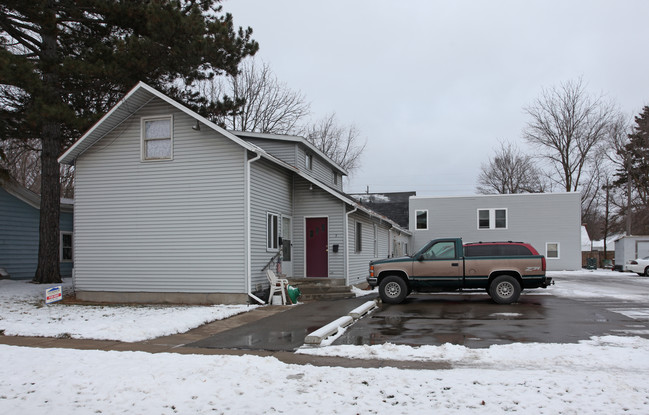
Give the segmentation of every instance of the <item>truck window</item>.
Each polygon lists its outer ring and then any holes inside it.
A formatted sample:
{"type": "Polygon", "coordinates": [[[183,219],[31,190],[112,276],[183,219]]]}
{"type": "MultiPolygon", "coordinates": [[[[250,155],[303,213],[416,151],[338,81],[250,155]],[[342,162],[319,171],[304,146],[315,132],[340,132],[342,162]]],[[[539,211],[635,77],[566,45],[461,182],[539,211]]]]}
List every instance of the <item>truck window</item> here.
{"type": "Polygon", "coordinates": [[[465,257],[486,256],[527,256],[532,255],[531,251],[526,247],[522,245],[512,244],[487,244],[483,245],[470,245],[465,247],[465,257]]]}
{"type": "Polygon", "coordinates": [[[522,245],[502,245],[502,255],[505,256],[525,256],[532,255],[529,249],[526,247],[522,245]]]}
{"type": "Polygon", "coordinates": [[[434,244],[422,254],[423,259],[452,259],[456,258],[455,249],[455,242],[451,241],[442,241],[434,244]]]}
{"type": "Polygon", "coordinates": [[[465,247],[465,256],[469,257],[482,256],[498,256],[499,254],[498,245],[471,245],[465,247]]]}

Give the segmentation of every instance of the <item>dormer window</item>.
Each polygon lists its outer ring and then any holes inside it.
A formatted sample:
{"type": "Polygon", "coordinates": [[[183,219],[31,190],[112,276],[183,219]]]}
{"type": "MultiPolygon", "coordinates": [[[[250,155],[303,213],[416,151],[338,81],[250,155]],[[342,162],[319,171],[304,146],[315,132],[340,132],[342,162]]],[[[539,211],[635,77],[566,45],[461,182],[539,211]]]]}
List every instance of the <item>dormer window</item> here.
{"type": "Polygon", "coordinates": [[[305,168],[308,170],[312,170],[313,168],[313,156],[310,154],[306,154],[305,159],[305,168]]]}
{"type": "Polygon", "coordinates": [[[337,177],[339,176],[337,172],[335,171],[333,171],[333,181],[334,185],[338,185],[339,178],[337,177]]]}
{"type": "Polygon", "coordinates": [[[142,118],[142,160],[171,160],[173,157],[173,139],[172,116],[165,116],[167,117],[142,118]]]}

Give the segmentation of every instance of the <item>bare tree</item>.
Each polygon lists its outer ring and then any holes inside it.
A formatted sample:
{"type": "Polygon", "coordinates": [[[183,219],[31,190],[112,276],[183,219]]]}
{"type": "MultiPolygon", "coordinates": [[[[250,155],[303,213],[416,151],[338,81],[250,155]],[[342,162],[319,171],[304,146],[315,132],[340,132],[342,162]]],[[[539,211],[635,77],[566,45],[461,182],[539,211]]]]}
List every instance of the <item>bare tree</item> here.
{"type": "MultiPolygon", "coordinates": [[[[41,142],[37,139],[18,140],[12,139],[0,140],[0,152],[4,155],[0,159],[0,169],[5,171],[7,175],[24,187],[38,194],[40,193],[41,185],[41,142]]],[[[74,166],[60,166],[61,197],[72,198],[74,189],[74,166]]]]}
{"type": "Polygon", "coordinates": [[[225,80],[221,78],[215,78],[210,81],[203,82],[200,89],[202,95],[212,102],[216,101],[224,95],[230,97],[237,108],[228,114],[213,117],[213,121],[231,130],[280,134],[292,134],[299,128],[299,124],[310,114],[310,104],[306,102],[304,95],[291,89],[285,84],[280,82],[272,72],[268,64],[264,63],[257,65],[254,60],[249,60],[241,64],[239,74],[232,76],[228,76],[225,80]]]}
{"type": "Polygon", "coordinates": [[[305,138],[335,162],[350,173],[360,167],[360,157],[366,146],[367,142],[361,142],[360,135],[360,131],[353,125],[347,127],[339,125],[336,119],[335,113],[331,113],[313,124],[305,128],[302,132],[305,138]]]}
{"type": "Polygon", "coordinates": [[[477,186],[476,191],[481,194],[504,194],[527,193],[536,193],[544,191],[543,176],[539,169],[534,164],[533,157],[524,154],[515,146],[510,143],[500,142],[500,148],[489,162],[482,164],[477,186]]]}
{"type": "Polygon", "coordinates": [[[596,150],[605,140],[609,126],[617,113],[616,108],[601,96],[593,97],[586,92],[581,78],[575,81],[570,81],[549,89],[544,89],[541,96],[530,106],[524,109],[531,119],[523,133],[527,141],[540,149],[542,157],[548,162],[551,179],[567,191],[578,191],[586,179],[588,167],[596,163],[596,150]]]}
{"type": "Polygon", "coordinates": [[[2,161],[3,167],[14,180],[24,187],[36,193],[39,193],[41,184],[40,175],[40,139],[21,140],[5,139],[0,142],[1,146],[6,157],[2,161]]]}

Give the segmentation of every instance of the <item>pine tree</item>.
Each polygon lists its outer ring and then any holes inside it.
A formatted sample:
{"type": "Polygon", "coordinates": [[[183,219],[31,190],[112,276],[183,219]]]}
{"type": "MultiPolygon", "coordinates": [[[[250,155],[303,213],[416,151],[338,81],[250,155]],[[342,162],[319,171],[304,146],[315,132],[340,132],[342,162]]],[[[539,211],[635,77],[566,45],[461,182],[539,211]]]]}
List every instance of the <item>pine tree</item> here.
{"type": "Polygon", "coordinates": [[[185,86],[221,73],[235,74],[241,59],[256,52],[258,44],[251,39],[252,29],[234,29],[232,15],[223,13],[218,0],[207,1],[189,0],[131,1],[109,0],[9,0],[0,2],[0,132],[4,138],[41,140],[41,166],[42,170],[39,260],[34,282],[45,283],[60,282],[58,249],[59,245],[60,186],[58,156],[126,92],[139,81],[143,81],[190,105],[201,103],[201,98],[189,88],[182,89],[172,86],[180,80],[185,86]]]}
{"type": "Polygon", "coordinates": [[[626,213],[634,216],[634,233],[637,232],[645,233],[649,232],[649,119],[649,106],[645,106],[640,114],[635,117],[635,125],[628,137],[629,141],[619,152],[624,152],[624,154],[619,154],[620,158],[626,161],[625,169],[618,171],[617,175],[618,179],[613,184],[619,187],[631,188],[631,211],[626,213]]]}

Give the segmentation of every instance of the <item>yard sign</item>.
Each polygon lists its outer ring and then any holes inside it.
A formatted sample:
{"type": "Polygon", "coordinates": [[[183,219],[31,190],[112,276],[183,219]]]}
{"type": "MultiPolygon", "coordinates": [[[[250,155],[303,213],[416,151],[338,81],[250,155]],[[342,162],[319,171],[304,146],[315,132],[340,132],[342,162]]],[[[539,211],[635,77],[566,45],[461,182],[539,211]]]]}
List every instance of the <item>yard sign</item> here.
{"type": "Polygon", "coordinates": [[[62,300],[62,287],[60,286],[56,286],[50,288],[45,291],[46,297],[46,304],[48,304],[62,300]]]}

